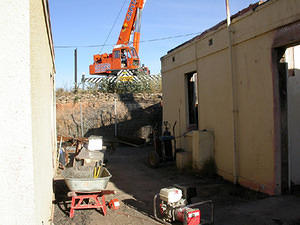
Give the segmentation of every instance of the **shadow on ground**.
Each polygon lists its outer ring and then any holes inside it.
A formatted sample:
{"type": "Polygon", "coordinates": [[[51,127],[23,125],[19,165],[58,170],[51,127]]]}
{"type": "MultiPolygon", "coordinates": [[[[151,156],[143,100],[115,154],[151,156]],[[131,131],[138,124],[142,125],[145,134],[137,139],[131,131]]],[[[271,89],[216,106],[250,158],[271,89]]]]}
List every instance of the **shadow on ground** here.
{"type": "MultiPolygon", "coordinates": [[[[156,169],[152,169],[147,166],[147,153],[152,150],[151,146],[140,148],[136,148],[119,146],[114,153],[110,156],[107,166],[112,175],[112,177],[107,188],[117,190],[116,196],[107,196],[107,200],[117,198],[121,200],[121,206],[120,210],[114,211],[110,210],[107,216],[103,216],[94,210],[79,210],[75,212],[75,216],[73,220],[68,218],[68,211],[63,212],[64,208],[56,206],[54,221],[56,225],[61,224],[80,224],[127,225],[160,224],[153,220],[153,197],[162,188],[171,186],[175,184],[195,186],[197,190],[197,197],[192,198],[192,203],[207,200],[213,200],[215,207],[215,225],[254,225],[295,225],[299,224],[300,218],[300,198],[295,196],[289,196],[269,197],[263,194],[251,191],[231,184],[218,177],[212,178],[206,178],[189,171],[178,171],[173,164],[163,165],[156,169]]],[[[63,189],[58,191],[56,197],[61,200],[67,191],[63,189]]],[[[202,209],[201,213],[204,218],[209,216],[207,209],[202,209]]]]}
{"type": "MultiPolygon", "coordinates": [[[[184,171],[178,171],[174,164],[163,165],[156,169],[149,168],[146,161],[148,152],[153,149],[151,147],[143,148],[132,148],[124,147],[118,149],[108,165],[109,169],[113,175],[111,181],[118,190],[122,191],[120,197],[125,204],[134,209],[150,217],[153,215],[153,197],[162,188],[172,186],[175,184],[190,186],[195,186],[197,190],[197,196],[191,199],[193,203],[206,200],[213,200],[216,208],[215,224],[248,225],[253,224],[260,225],[275,225],[280,221],[284,224],[294,225],[296,220],[300,221],[300,199],[294,196],[270,197],[264,194],[246,189],[226,181],[219,177],[211,178],[202,177],[190,170],[184,171]],[[298,212],[291,212],[295,206],[298,212]],[[285,206],[285,210],[281,210],[281,204],[285,206]]],[[[202,208],[202,218],[208,219],[210,215],[207,208],[202,208]]]]}

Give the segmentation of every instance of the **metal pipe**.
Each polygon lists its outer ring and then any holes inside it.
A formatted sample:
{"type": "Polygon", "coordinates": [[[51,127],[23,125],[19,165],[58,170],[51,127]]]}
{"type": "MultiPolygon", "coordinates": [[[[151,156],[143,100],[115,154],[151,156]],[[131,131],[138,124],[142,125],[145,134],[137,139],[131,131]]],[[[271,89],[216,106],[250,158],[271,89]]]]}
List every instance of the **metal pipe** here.
{"type": "Polygon", "coordinates": [[[156,194],[154,197],[153,202],[153,208],[154,206],[153,210],[154,216],[157,220],[158,219],[156,211],[156,206],[157,196],[160,194],[156,194]]]}
{"type": "Polygon", "coordinates": [[[227,26],[230,26],[231,24],[231,18],[230,11],[229,0],[225,0],[226,8],[227,22],[227,26]]]}
{"type": "Polygon", "coordinates": [[[164,221],[159,218],[158,218],[156,210],[156,205],[157,197],[159,196],[158,192],[154,197],[153,202],[153,211],[154,217],[155,219],[163,224],[168,225],[172,225],[169,223],[164,221]]]}
{"type": "Polygon", "coordinates": [[[117,121],[118,123],[117,118],[117,101],[115,97],[114,102],[114,106],[115,120],[115,136],[116,138],[118,134],[117,133],[117,121]]]}
{"type": "Polygon", "coordinates": [[[82,90],[86,89],[85,88],[85,73],[82,73],[82,77],[81,81],[82,85],[82,90]]]}
{"type": "Polygon", "coordinates": [[[200,112],[199,108],[200,98],[199,89],[200,85],[199,76],[201,75],[198,75],[199,71],[198,70],[198,56],[197,45],[197,41],[195,41],[195,59],[196,75],[197,73],[196,79],[197,77],[196,83],[195,94],[197,102],[197,110],[198,114],[196,118],[198,119],[197,124],[198,124],[197,128],[199,131],[200,119],[200,112]]]}
{"type": "Polygon", "coordinates": [[[83,125],[83,121],[82,108],[82,104],[80,101],[80,114],[81,128],[81,137],[84,137],[84,133],[83,128],[84,130],[83,125]]]}
{"type": "MultiPolygon", "coordinates": [[[[291,194],[292,184],[292,169],[291,148],[291,141],[289,136],[288,141],[288,189],[291,194]]],[[[288,62],[293,69],[296,68],[295,65],[295,51],[294,47],[291,47],[290,50],[291,50],[292,62],[288,62]]],[[[287,109],[288,107],[287,112],[289,113],[291,105],[288,100],[289,99],[289,95],[288,88],[287,86],[287,97],[288,104],[287,109]]],[[[289,132],[289,127],[291,122],[288,114],[287,124],[288,122],[288,127],[287,132],[289,132]]],[[[287,74],[288,76],[288,67],[286,72],[287,74]]],[[[288,79],[287,81],[287,85],[288,85],[288,79]]],[[[286,51],[288,50],[287,48],[286,51]]],[[[295,74],[295,69],[294,72],[295,74]]]]}
{"type": "Polygon", "coordinates": [[[238,155],[237,157],[238,151],[238,109],[237,88],[237,78],[234,72],[233,61],[233,56],[232,39],[231,20],[230,15],[230,11],[229,0],[225,0],[226,5],[227,21],[228,34],[229,44],[229,52],[230,70],[232,81],[232,98],[233,118],[233,140],[234,144],[233,161],[233,170],[234,184],[238,184],[238,155]]]}
{"type": "Polygon", "coordinates": [[[173,154],[173,160],[176,160],[176,140],[175,129],[177,122],[178,121],[175,121],[173,126],[173,130],[174,142],[174,146],[173,151],[174,149],[173,154]]]}

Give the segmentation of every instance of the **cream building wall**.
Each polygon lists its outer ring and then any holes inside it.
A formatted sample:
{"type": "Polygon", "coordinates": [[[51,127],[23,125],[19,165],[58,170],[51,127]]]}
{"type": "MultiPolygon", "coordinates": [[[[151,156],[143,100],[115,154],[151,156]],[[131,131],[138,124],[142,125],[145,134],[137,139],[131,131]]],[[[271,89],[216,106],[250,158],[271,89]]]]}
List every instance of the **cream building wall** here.
{"type": "MultiPolygon", "coordinates": [[[[281,161],[276,158],[275,137],[274,95],[272,57],[272,47],[276,31],[280,27],[300,20],[300,1],[294,0],[269,0],[255,9],[251,9],[232,20],[233,56],[233,73],[236,77],[238,115],[237,120],[237,152],[236,157],[238,182],[245,186],[271,194],[280,193],[281,179],[278,170],[281,161]]],[[[167,120],[172,123],[176,121],[180,123],[176,130],[177,136],[183,135],[177,142],[181,148],[185,146],[185,140],[184,133],[188,131],[188,113],[185,74],[197,70],[198,78],[199,107],[198,105],[199,130],[206,129],[214,133],[214,156],[217,166],[218,173],[226,179],[233,181],[235,172],[233,109],[232,77],[230,70],[229,44],[228,32],[225,22],[200,36],[171,51],[165,56],[161,58],[163,85],[163,120],[167,120]]]]}
{"type": "Polygon", "coordinates": [[[36,191],[34,192],[35,214],[35,224],[49,224],[51,217],[53,190],[52,182],[54,175],[55,154],[53,154],[56,148],[55,101],[55,79],[54,56],[50,23],[46,0],[41,1],[31,0],[30,3],[30,60],[31,80],[32,128],[33,158],[34,168],[34,186],[36,191]]]}
{"type": "Polygon", "coordinates": [[[2,183],[0,195],[1,201],[0,212],[1,224],[50,224],[52,201],[52,181],[54,164],[52,160],[52,154],[55,147],[55,124],[54,97],[53,93],[54,87],[54,67],[52,43],[50,31],[46,24],[49,20],[47,13],[47,1],[24,0],[21,5],[18,1],[1,0],[0,5],[0,72],[1,76],[0,91],[1,108],[0,113],[0,134],[1,138],[0,165],[0,179],[2,183]]]}
{"type": "Polygon", "coordinates": [[[1,200],[0,211],[1,223],[6,224],[34,224],[34,200],[32,196],[34,195],[34,183],[32,145],[31,101],[30,74],[30,38],[29,29],[30,25],[29,14],[29,1],[23,1],[23,5],[16,1],[14,2],[8,0],[0,1],[0,41],[0,64],[1,62],[0,71],[1,75],[0,90],[1,105],[0,116],[1,118],[0,123],[1,131],[0,171],[1,189],[0,196],[1,200]]]}

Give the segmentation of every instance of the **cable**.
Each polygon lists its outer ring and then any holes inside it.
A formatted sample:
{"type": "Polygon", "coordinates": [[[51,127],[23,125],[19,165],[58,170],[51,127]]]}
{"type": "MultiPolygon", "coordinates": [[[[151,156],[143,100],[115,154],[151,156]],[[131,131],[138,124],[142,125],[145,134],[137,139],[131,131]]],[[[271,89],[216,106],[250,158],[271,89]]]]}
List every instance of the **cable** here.
{"type": "Polygon", "coordinates": [[[174,39],[187,36],[196,35],[200,34],[202,32],[198,32],[196,33],[192,33],[180,35],[166,37],[153,39],[142,41],[140,41],[140,43],[151,42],[165,40],[174,39]]]}
{"type": "MultiPolygon", "coordinates": [[[[201,32],[197,32],[195,33],[191,33],[180,35],[165,37],[153,39],[145,40],[140,41],[140,43],[144,43],[160,41],[168,40],[173,39],[184,37],[195,35],[197,35],[201,34],[201,32]]],[[[104,44],[100,45],[76,45],[78,46],[72,45],[74,46],[68,45],[62,45],[54,46],[54,48],[90,48],[99,47],[110,46],[114,46],[114,44],[104,44]]]]}
{"type": "Polygon", "coordinates": [[[121,13],[127,0],[124,0],[123,4],[116,18],[115,19],[113,24],[105,41],[103,45],[102,46],[101,50],[98,52],[101,53],[103,49],[106,44],[106,43],[110,36],[112,32],[112,31],[116,24],[118,19],[119,19],[121,13]]]}

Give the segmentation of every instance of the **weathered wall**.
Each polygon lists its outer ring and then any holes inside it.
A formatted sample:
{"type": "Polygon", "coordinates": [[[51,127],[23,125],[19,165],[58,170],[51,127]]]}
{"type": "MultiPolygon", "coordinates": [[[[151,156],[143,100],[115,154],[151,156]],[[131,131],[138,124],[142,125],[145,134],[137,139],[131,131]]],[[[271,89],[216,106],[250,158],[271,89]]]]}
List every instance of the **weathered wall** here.
{"type": "Polygon", "coordinates": [[[1,119],[0,123],[1,129],[0,177],[2,183],[0,195],[1,201],[0,212],[1,224],[48,224],[51,217],[52,195],[52,153],[55,134],[53,125],[54,119],[52,95],[53,79],[49,76],[53,69],[53,63],[49,49],[48,35],[45,25],[45,19],[42,6],[42,1],[30,1],[14,2],[5,0],[0,2],[0,34],[1,38],[0,47],[0,71],[1,75],[0,90],[1,108],[0,113],[1,119]]]}
{"type": "MultiPolygon", "coordinates": [[[[232,21],[233,53],[233,72],[237,78],[237,83],[238,126],[237,140],[238,182],[251,188],[272,194],[280,192],[280,176],[275,177],[275,169],[280,166],[280,161],[275,161],[274,130],[274,110],[273,82],[271,50],[276,29],[280,27],[300,20],[300,2],[295,0],[272,0],[260,6],[254,10],[250,10],[232,21]]],[[[219,174],[229,180],[234,181],[234,143],[232,83],[230,67],[228,44],[228,33],[225,23],[188,43],[172,51],[162,58],[163,98],[164,102],[163,115],[163,120],[179,121],[180,126],[177,127],[177,133],[182,134],[187,131],[187,97],[184,77],[186,73],[197,71],[198,77],[199,107],[198,105],[199,128],[213,131],[215,138],[215,158],[219,174]],[[210,38],[213,44],[209,45],[210,38]]],[[[180,146],[184,146],[184,138],[178,141],[180,146]]]]}
{"type": "Polygon", "coordinates": [[[0,72],[1,76],[0,89],[1,107],[0,114],[1,118],[0,123],[1,131],[0,171],[1,189],[0,195],[1,201],[0,210],[1,224],[34,224],[34,191],[32,145],[31,103],[30,80],[30,38],[29,29],[30,25],[29,16],[29,0],[22,1],[22,4],[16,1],[5,0],[0,2],[0,35],[1,39],[0,44],[0,72]]]}
{"type": "Polygon", "coordinates": [[[54,167],[55,158],[52,158],[56,149],[55,118],[55,111],[54,76],[55,74],[51,38],[48,33],[50,31],[46,22],[48,22],[46,5],[43,6],[43,1],[38,1],[32,0],[30,3],[30,60],[31,84],[32,138],[32,149],[34,181],[34,201],[35,205],[34,214],[35,221],[34,224],[50,224],[52,204],[53,187],[52,182],[54,175],[54,167]]]}
{"type": "Polygon", "coordinates": [[[117,128],[117,134],[120,136],[128,136],[143,137],[147,134],[142,133],[147,126],[156,124],[157,123],[161,124],[161,94],[122,94],[124,95],[98,93],[96,92],[92,93],[86,92],[87,93],[72,94],[68,93],[57,97],[56,112],[57,110],[57,135],[72,136],[76,137],[81,136],[81,120],[83,124],[83,132],[84,136],[97,135],[106,136],[114,136],[115,132],[115,100],[116,98],[117,118],[118,123],[117,128]],[[81,118],[80,112],[82,112],[82,116],[81,118]]]}

